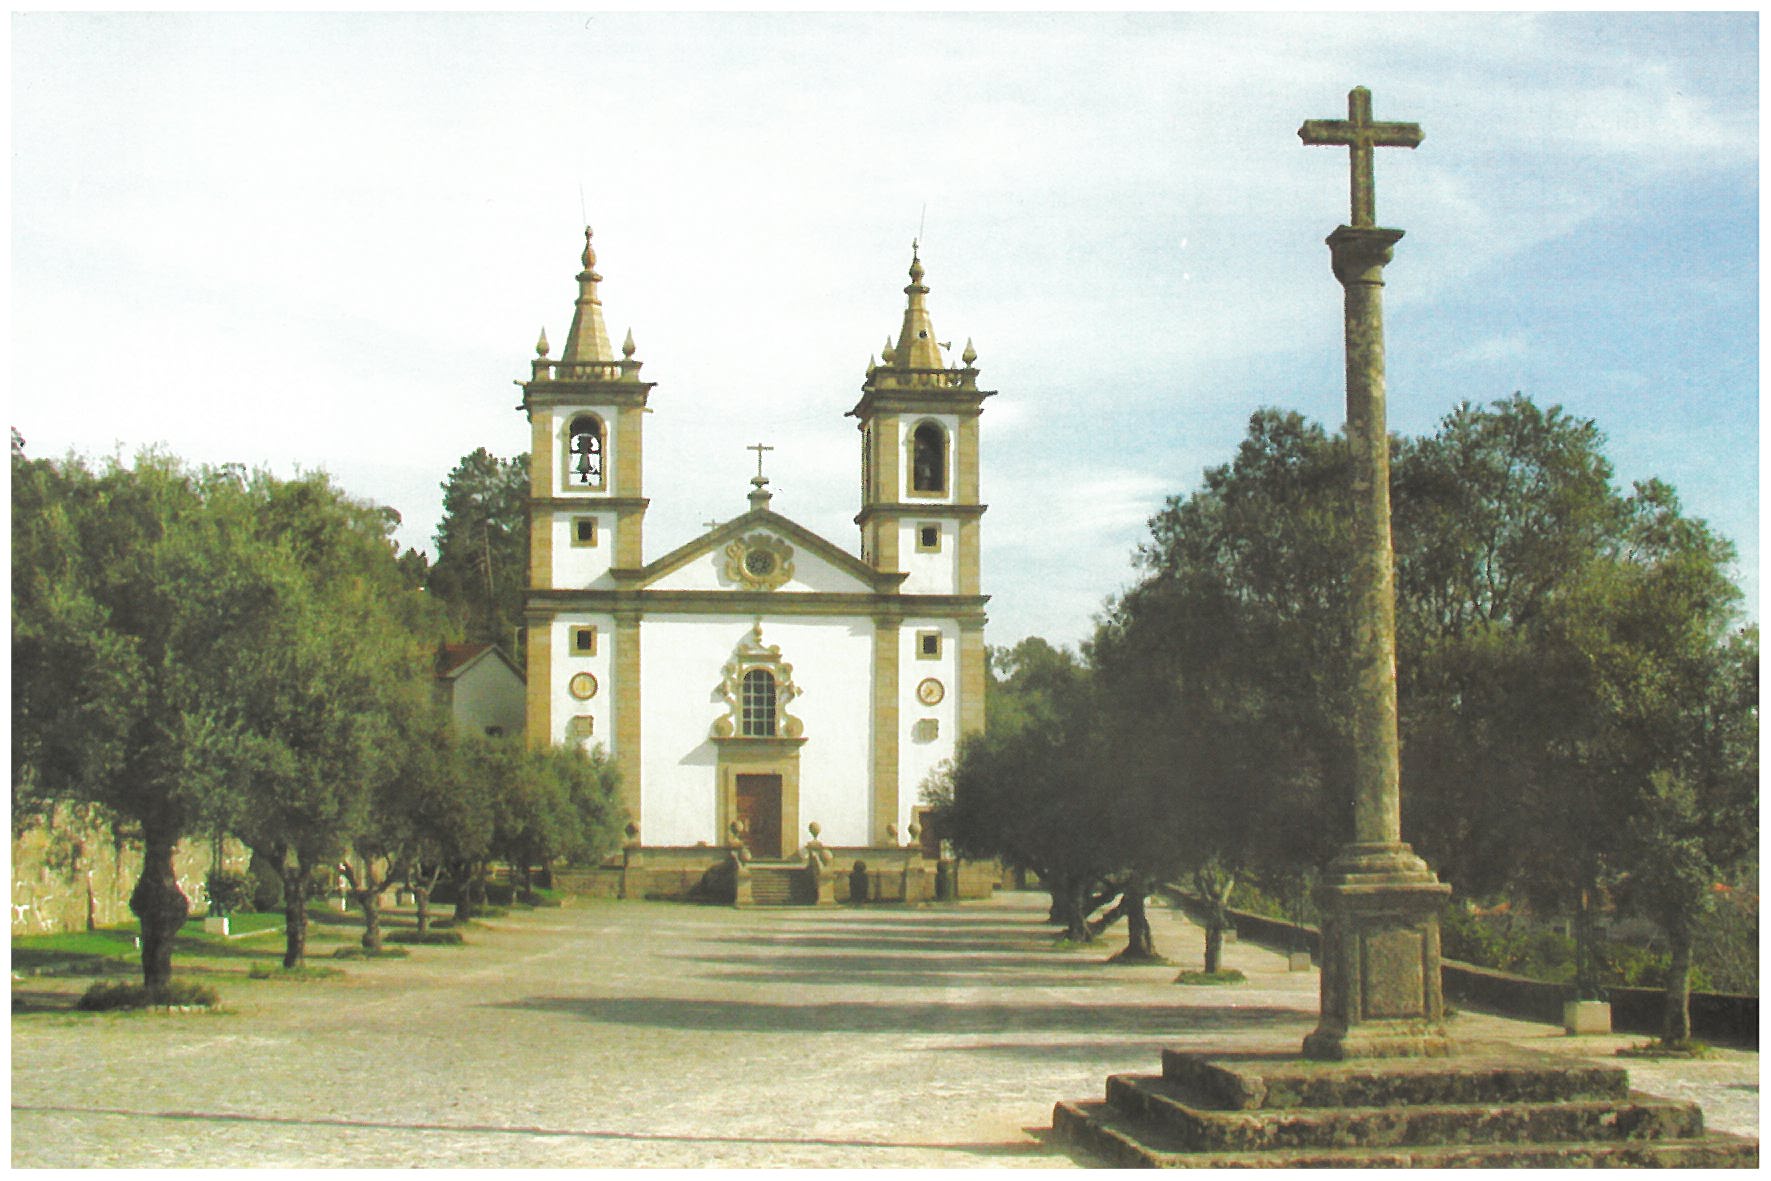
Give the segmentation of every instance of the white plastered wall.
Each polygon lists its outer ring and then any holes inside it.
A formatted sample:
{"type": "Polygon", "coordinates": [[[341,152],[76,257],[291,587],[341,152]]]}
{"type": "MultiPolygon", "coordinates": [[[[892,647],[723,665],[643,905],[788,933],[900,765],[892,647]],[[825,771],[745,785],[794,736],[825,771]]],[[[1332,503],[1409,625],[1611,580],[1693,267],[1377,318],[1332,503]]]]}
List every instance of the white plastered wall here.
{"type": "Polygon", "coordinates": [[[905,594],[956,594],[958,585],[958,558],[959,548],[958,521],[906,518],[899,523],[899,567],[908,574],[900,590],[905,594]],[[939,552],[921,552],[918,548],[920,528],[925,525],[936,525],[940,530],[939,552]]]}
{"type": "Polygon", "coordinates": [[[567,744],[567,727],[571,718],[579,714],[593,717],[591,737],[586,745],[613,748],[615,698],[612,671],[614,620],[612,616],[590,613],[574,613],[556,616],[549,625],[552,660],[550,693],[553,743],[567,744]],[[573,629],[580,626],[597,627],[596,652],[592,655],[579,655],[572,650],[573,629]],[[582,701],[572,696],[569,689],[570,680],[577,672],[589,672],[597,681],[597,691],[593,697],[582,701]]]}
{"type": "MultiPolygon", "coordinates": [[[[710,736],[712,724],[726,712],[720,692],[724,666],[755,624],[755,616],[650,615],[641,621],[642,683],[642,834],[647,845],[717,844],[718,749],[710,736]]],[[[802,721],[806,740],[799,748],[799,832],[782,834],[788,850],[804,844],[806,823],[818,821],[826,844],[865,845],[869,839],[873,622],[865,617],[763,617],[763,644],[777,646],[802,694],[787,705],[786,712],[802,721]]]]}
{"type": "Polygon", "coordinates": [[[921,805],[921,782],[939,763],[952,758],[957,745],[959,694],[958,668],[960,633],[957,623],[949,619],[911,617],[904,621],[900,634],[899,830],[905,833],[917,806],[921,805]],[[929,676],[939,680],[946,691],[942,700],[932,707],[922,704],[917,695],[918,686],[929,676]],[[938,630],[942,638],[939,658],[931,659],[918,656],[918,633],[938,630]],[[931,738],[918,725],[933,720],[936,734],[931,738]]]}
{"type": "Polygon", "coordinates": [[[464,733],[483,734],[493,729],[505,735],[521,735],[524,731],[526,702],[524,681],[501,660],[489,654],[454,679],[451,696],[452,712],[457,729],[464,733]]]}
{"type": "Polygon", "coordinates": [[[612,564],[615,540],[616,513],[588,511],[595,506],[587,504],[584,511],[555,513],[552,522],[552,587],[580,589],[609,584],[608,570],[612,564]],[[594,545],[579,545],[574,541],[575,521],[582,516],[595,519],[596,540],[594,545]]]}

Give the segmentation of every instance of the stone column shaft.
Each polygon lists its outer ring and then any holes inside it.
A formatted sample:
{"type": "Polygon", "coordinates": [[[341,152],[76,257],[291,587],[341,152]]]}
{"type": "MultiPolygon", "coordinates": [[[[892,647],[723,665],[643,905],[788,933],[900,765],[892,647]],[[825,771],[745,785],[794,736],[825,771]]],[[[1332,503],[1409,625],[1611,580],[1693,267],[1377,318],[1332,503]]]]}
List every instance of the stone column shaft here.
{"type": "Polygon", "coordinates": [[[1391,524],[1382,301],[1383,271],[1402,230],[1340,228],[1329,239],[1336,277],[1344,285],[1347,433],[1353,462],[1355,559],[1353,570],[1355,693],[1353,733],[1355,753],[1354,840],[1361,844],[1397,844],[1401,842],[1393,555],[1391,524]]]}

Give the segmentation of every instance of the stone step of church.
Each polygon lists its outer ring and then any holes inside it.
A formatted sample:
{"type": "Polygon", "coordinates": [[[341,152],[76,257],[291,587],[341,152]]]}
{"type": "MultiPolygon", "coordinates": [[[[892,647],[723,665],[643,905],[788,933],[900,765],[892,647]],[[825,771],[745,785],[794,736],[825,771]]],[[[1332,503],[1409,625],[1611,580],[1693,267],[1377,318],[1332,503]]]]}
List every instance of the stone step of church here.
{"type": "Polygon", "coordinates": [[[749,872],[751,902],[755,905],[790,905],[803,904],[816,900],[806,898],[808,882],[801,882],[807,876],[804,867],[796,864],[771,866],[752,863],[749,872]]]}
{"type": "Polygon", "coordinates": [[[1107,1103],[1125,1114],[1170,1133],[1186,1150],[1206,1152],[1323,1149],[1355,1144],[1367,1149],[1442,1144],[1592,1142],[1616,1139],[1680,1140],[1702,1136],[1702,1115],[1696,1105],[1637,1094],[1622,1102],[1607,1099],[1525,1103],[1398,1104],[1393,1106],[1321,1107],[1258,1110],[1225,1110],[1208,1108],[1191,1089],[1158,1076],[1117,1075],[1107,1080],[1107,1103]]]}
{"type": "Polygon", "coordinates": [[[1172,1131],[1104,1102],[1060,1102],[1054,1110],[1053,1132],[1118,1167],[1218,1168],[1370,1167],[1385,1168],[1518,1167],[1605,1167],[1756,1168],[1759,1150],[1756,1140],[1713,1132],[1682,1139],[1616,1139],[1538,1143],[1466,1143],[1370,1146],[1357,1141],[1331,1146],[1201,1151],[1188,1145],[1172,1131]]]}
{"type": "Polygon", "coordinates": [[[1623,1066],[1578,1062],[1560,1064],[1478,1053],[1461,1054],[1452,1058],[1394,1059],[1377,1062],[1315,1062],[1277,1053],[1217,1054],[1163,1050],[1162,1077],[1191,1090],[1204,1106],[1232,1110],[1393,1106],[1399,1104],[1456,1104],[1538,1103],[1583,1100],[1623,1100],[1629,1097],[1628,1072],[1623,1066]]]}

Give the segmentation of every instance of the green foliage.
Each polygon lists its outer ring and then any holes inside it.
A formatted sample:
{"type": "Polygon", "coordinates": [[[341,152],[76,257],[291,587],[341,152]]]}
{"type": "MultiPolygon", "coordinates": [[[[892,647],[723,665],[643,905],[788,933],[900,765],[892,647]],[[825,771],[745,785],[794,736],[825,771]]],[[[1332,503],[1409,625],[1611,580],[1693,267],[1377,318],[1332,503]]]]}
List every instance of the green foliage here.
{"type": "Polygon", "coordinates": [[[441,930],[432,929],[421,936],[416,930],[402,930],[389,931],[386,938],[389,943],[400,944],[452,946],[460,946],[465,942],[460,932],[451,929],[441,930]]]}
{"type": "Polygon", "coordinates": [[[252,909],[261,912],[269,912],[279,909],[283,902],[283,882],[275,867],[259,854],[254,851],[249,864],[249,871],[252,881],[252,909]]]}
{"type": "Polygon", "coordinates": [[[141,985],[116,982],[101,982],[93,984],[81,997],[75,1006],[82,1011],[108,1011],[191,1007],[212,1008],[219,1004],[219,997],[213,988],[185,981],[174,981],[165,988],[152,990],[141,985]]]}
{"type": "Polygon", "coordinates": [[[1197,986],[1244,983],[1247,978],[1239,969],[1224,969],[1212,972],[1192,970],[1182,972],[1174,979],[1176,984],[1197,986]]]}
{"type": "Polygon", "coordinates": [[[269,980],[300,983],[337,979],[345,975],[341,969],[324,966],[302,964],[294,967],[275,966],[256,962],[248,970],[248,978],[255,980],[269,980]]]}
{"type": "Polygon", "coordinates": [[[255,883],[252,875],[219,869],[210,871],[205,880],[206,893],[209,900],[209,913],[213,916],[222,916],[249,909],[256,909],[252,906],[255,883]]]}
{"type": "Polygon", "coordinates": [[[428,572],[427,586],[432,595],[447,606],[454,624],[471,640],[499,644],[520,663],[525,657],[513,638],[523,622],[523,597],[529,565],[528,505],[528,454],[502,460],[480,447],[459,462],[443,485],[443,515],[433,539],[438,559],[428,572]]]}
{"type": "Polygon", "coordinates": [[[334,949],[333,958],[342,959],[382,959],[387,958],[398,959],[408,957],[410,953],[404,947],[387,947],[371,949],[356,945],[348,945],[334,949]]]}

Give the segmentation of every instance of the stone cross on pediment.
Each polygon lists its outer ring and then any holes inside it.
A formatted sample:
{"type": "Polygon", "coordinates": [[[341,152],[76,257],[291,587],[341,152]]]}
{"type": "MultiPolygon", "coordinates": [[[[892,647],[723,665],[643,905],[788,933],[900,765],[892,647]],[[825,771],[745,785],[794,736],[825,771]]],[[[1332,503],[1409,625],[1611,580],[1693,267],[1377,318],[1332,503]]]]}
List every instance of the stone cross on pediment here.
{"type": "Polygon", "coordinates": [[[1366,87],[1355,87],[1348,95],[1348,120],[1306,120],[1298,130],[1299,138],[1307,145],[1348,146],[1351,150],[1351,226],[1356,227],[1375,227],[1375,208],[1373,149],[1379,146],[1416,148],[1425,137],[1418,123],[1373,122],[1371,112],[1371,93],[1366,87]]]}

